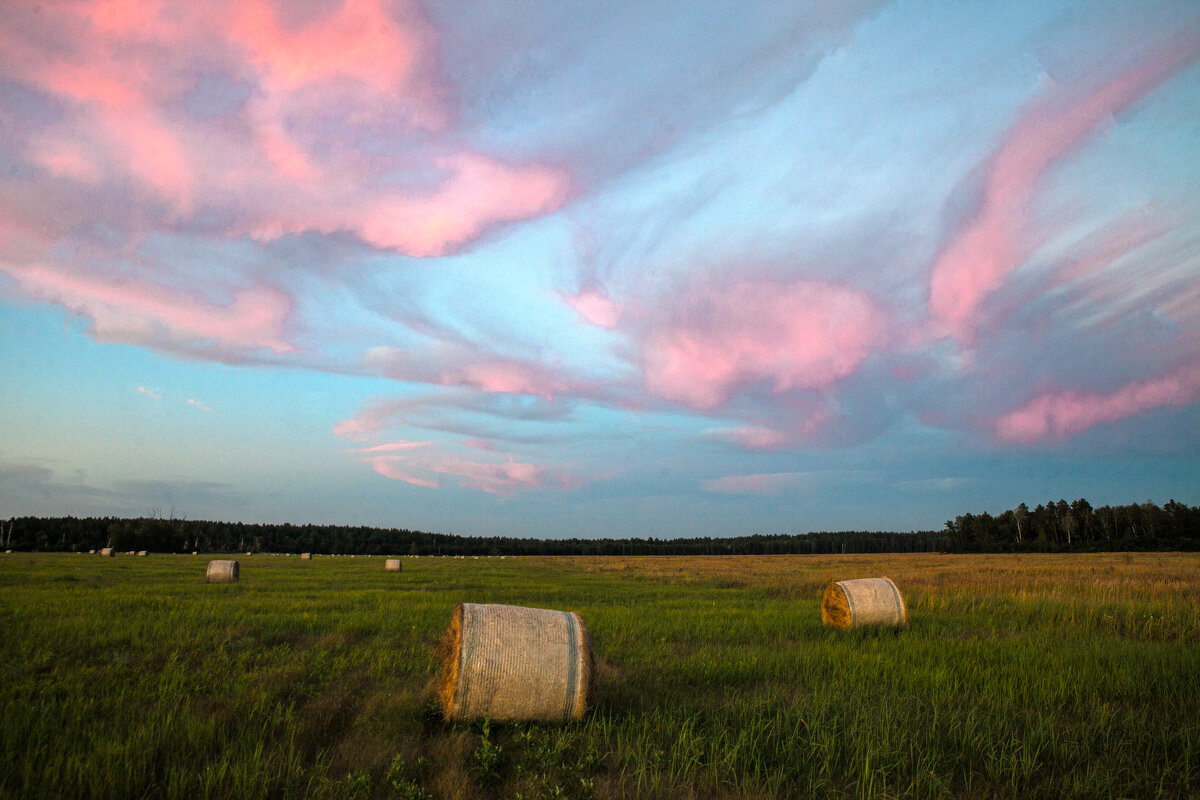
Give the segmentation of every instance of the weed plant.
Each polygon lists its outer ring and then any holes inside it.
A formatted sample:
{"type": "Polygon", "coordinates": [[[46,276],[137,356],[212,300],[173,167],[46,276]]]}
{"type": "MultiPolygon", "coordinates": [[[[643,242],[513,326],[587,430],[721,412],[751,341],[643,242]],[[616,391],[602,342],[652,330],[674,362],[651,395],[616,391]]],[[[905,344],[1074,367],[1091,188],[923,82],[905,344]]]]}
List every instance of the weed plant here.
{"type": "Polygon", "coordinates": [[[629,558],[405,558],[402,573],[386,573],[381,558],[241,556],[241,581],[231,585],[204,584],[205,556],[152,555],[145,558],[21,553],[0,556],[0,797],[7,798],[771,798],[1167,798],[1200,796],[1200,554],[943,556],[934,555],[629,558]],[[580,723],[556,725],[442,722],[434,700],[435,644],[458,602],[505,603],[580,611],[599,659],[595,708],[580,723]],[[906,630],[840,632],[820,625],[820,591],[830,579],[891,576],[907,597],[911,622],[906,630]]]}

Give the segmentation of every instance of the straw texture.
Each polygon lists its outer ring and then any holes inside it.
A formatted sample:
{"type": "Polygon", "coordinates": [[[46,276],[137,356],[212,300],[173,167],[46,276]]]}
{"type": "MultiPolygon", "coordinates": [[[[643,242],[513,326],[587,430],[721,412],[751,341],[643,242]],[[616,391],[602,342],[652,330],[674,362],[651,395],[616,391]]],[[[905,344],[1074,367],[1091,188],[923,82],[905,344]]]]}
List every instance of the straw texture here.
{"type": "Polygon", "coordinates": [[[849,580],[831,583],[825,588],[822,600],[822,620],[825,625],[845,629],[869,626],[884,626],[901,627],[907,625],[907,609],[900,591],[888,577],[849,580]]]}
{"type": "Polygon", "coordinates": [[[211,583],[230,583],[239,581],[239,562],[235,560],[213,560],[208,563],[206,574],[206,582],[211,583]]]}
{"type": "Polygon", "coordinates": [[[387,559],[385,562],[385,570],[391,572],[401,572],[401,561],[398,559],[387,559]]]}
{"type": "Polygon", "coordinates": [[[438,694],[446,720],[465,720],[485,717],[492,720],[565,721],[582,717],[590,700],[593,668],[590,642],[585,625],[578,613],[502,605],[459,604],[444,639],[442,676],[438,694]]]}

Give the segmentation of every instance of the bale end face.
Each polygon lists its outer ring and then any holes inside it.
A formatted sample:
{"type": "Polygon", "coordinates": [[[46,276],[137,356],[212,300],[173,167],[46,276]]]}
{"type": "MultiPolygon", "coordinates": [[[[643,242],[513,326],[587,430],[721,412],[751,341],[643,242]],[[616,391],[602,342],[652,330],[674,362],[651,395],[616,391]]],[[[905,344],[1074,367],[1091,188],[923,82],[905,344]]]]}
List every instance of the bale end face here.
{"type": "Polygon", "coordinates": [[[456,710],[454,698],[459,680],[459,672],[462,644],[461,640],[462,636],[463,604],[459,604],[453,613],[450,624],[439,640],[437,649],[441,664],[437,693],[445,721],[453,720],[456,710]]]}
{"type": "Polygon", "coordinates": [[[826,587],[823,594],[821,608],[822,621],[824,625],[844,629],[852,627],[853,621],[849,605],[842,587],[836,582],[831,582],[826,587]]]}

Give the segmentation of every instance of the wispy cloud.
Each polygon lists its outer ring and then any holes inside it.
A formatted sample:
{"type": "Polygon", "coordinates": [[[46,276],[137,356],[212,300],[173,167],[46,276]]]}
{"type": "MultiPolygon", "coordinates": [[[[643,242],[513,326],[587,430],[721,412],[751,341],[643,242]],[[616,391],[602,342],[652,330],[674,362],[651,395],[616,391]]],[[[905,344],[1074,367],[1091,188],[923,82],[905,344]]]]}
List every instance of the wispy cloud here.
{"type": "Polygon", "coordinates": [[[668,311],[648,325],[641,345],[646,390],[654,395],[705,411],[723,405],[741,388],[761,383],[775,395],[796,391],[821,391],[854,373],[875,347],[882,343],[887,324],[886,313],[863,293],[834,285],[809,281],[779,282],[738,280],[725,284],[701,285],[672,297],[668,311]]]}
{"type": "Polygon", "coordinates": [[[1194,401],[1200,394],[1200,364],[1192,363],[1159,378],[1131,383],[1109,393],[1087,393],[1072,391],[1051,392],[1039,395],[1024,405],[1001,416],[993,423],[993,430],[999,439],[1015,443],[1028,443],[1069,438],[1097,425],[1109,423],[1165,406],[1184,406],[1194,401]]]}
{"type": "Polygon", "coordinates": [[[1080,146],[1102,123],[1155,89],[1159,84],[1200,57],[1200,35],[1188,30],[1140,63],[1111,78],[1097,88],[1067,86],[1050,89],[1027,109],[987,161],[977,208],[951,236],[932,267],[929,304],[932,318],[963,343],[973,343],[983,302],[1022,264],[1032,248],[1026,223],[1043,177],[1053,164],[1080,146]]]}
{"type": "Polygon", "coordinates": [[[703,482],[702,487],[705,492],[723,494],[772,495],[794,490],[804,487],[809,478],[809,474],[802,472],[782,472],[780,473],[765,473],[727,476],[703,482]]]}
{"type": "Polygon", "coordinates": [[[230,302],[223,305],[208,302],[191,294],[148,280],[129,278],[121,279],[74,273],[46,266],[9,267],[9,272],[30,295],[57,302],[69,309],[90,319],[93,335],[102,340],[151,345],[160,342],[168,344],[210,340],[232,352],[264,348],[279,354],[295,350],[286,338],[283,327],[291,308],[291,298],[267,286],[235,290],[230,302]]]}

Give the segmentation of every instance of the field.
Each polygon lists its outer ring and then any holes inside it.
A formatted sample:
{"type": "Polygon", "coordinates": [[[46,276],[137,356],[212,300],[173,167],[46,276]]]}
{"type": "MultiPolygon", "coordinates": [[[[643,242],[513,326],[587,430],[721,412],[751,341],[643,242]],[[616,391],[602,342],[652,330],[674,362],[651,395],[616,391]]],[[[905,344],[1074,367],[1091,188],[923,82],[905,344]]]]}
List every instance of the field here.
{"type": "Polygon", "coordinates": [[[934,555],[627,558],[404,558],[402,574],[385,573],[381,558],[241,556],[241,581],[234,585],[205,585],[206,555],[116,556],[0,554],[0,798],[303,798],[757,798],[796,797],[1033,798],[1200,797],[1200,554],[945,556],[934,555]],[[457,602],[505,603],[580,611],[599,659],[596,705],[583,722],[558,726],[441,722],[433,697],[439,639],[457,602]],[[820,591],[829,580],[882,575],[893,578],[907,599],[912,624],[905,631],[832,631],[820,624],[820,591]]]}

